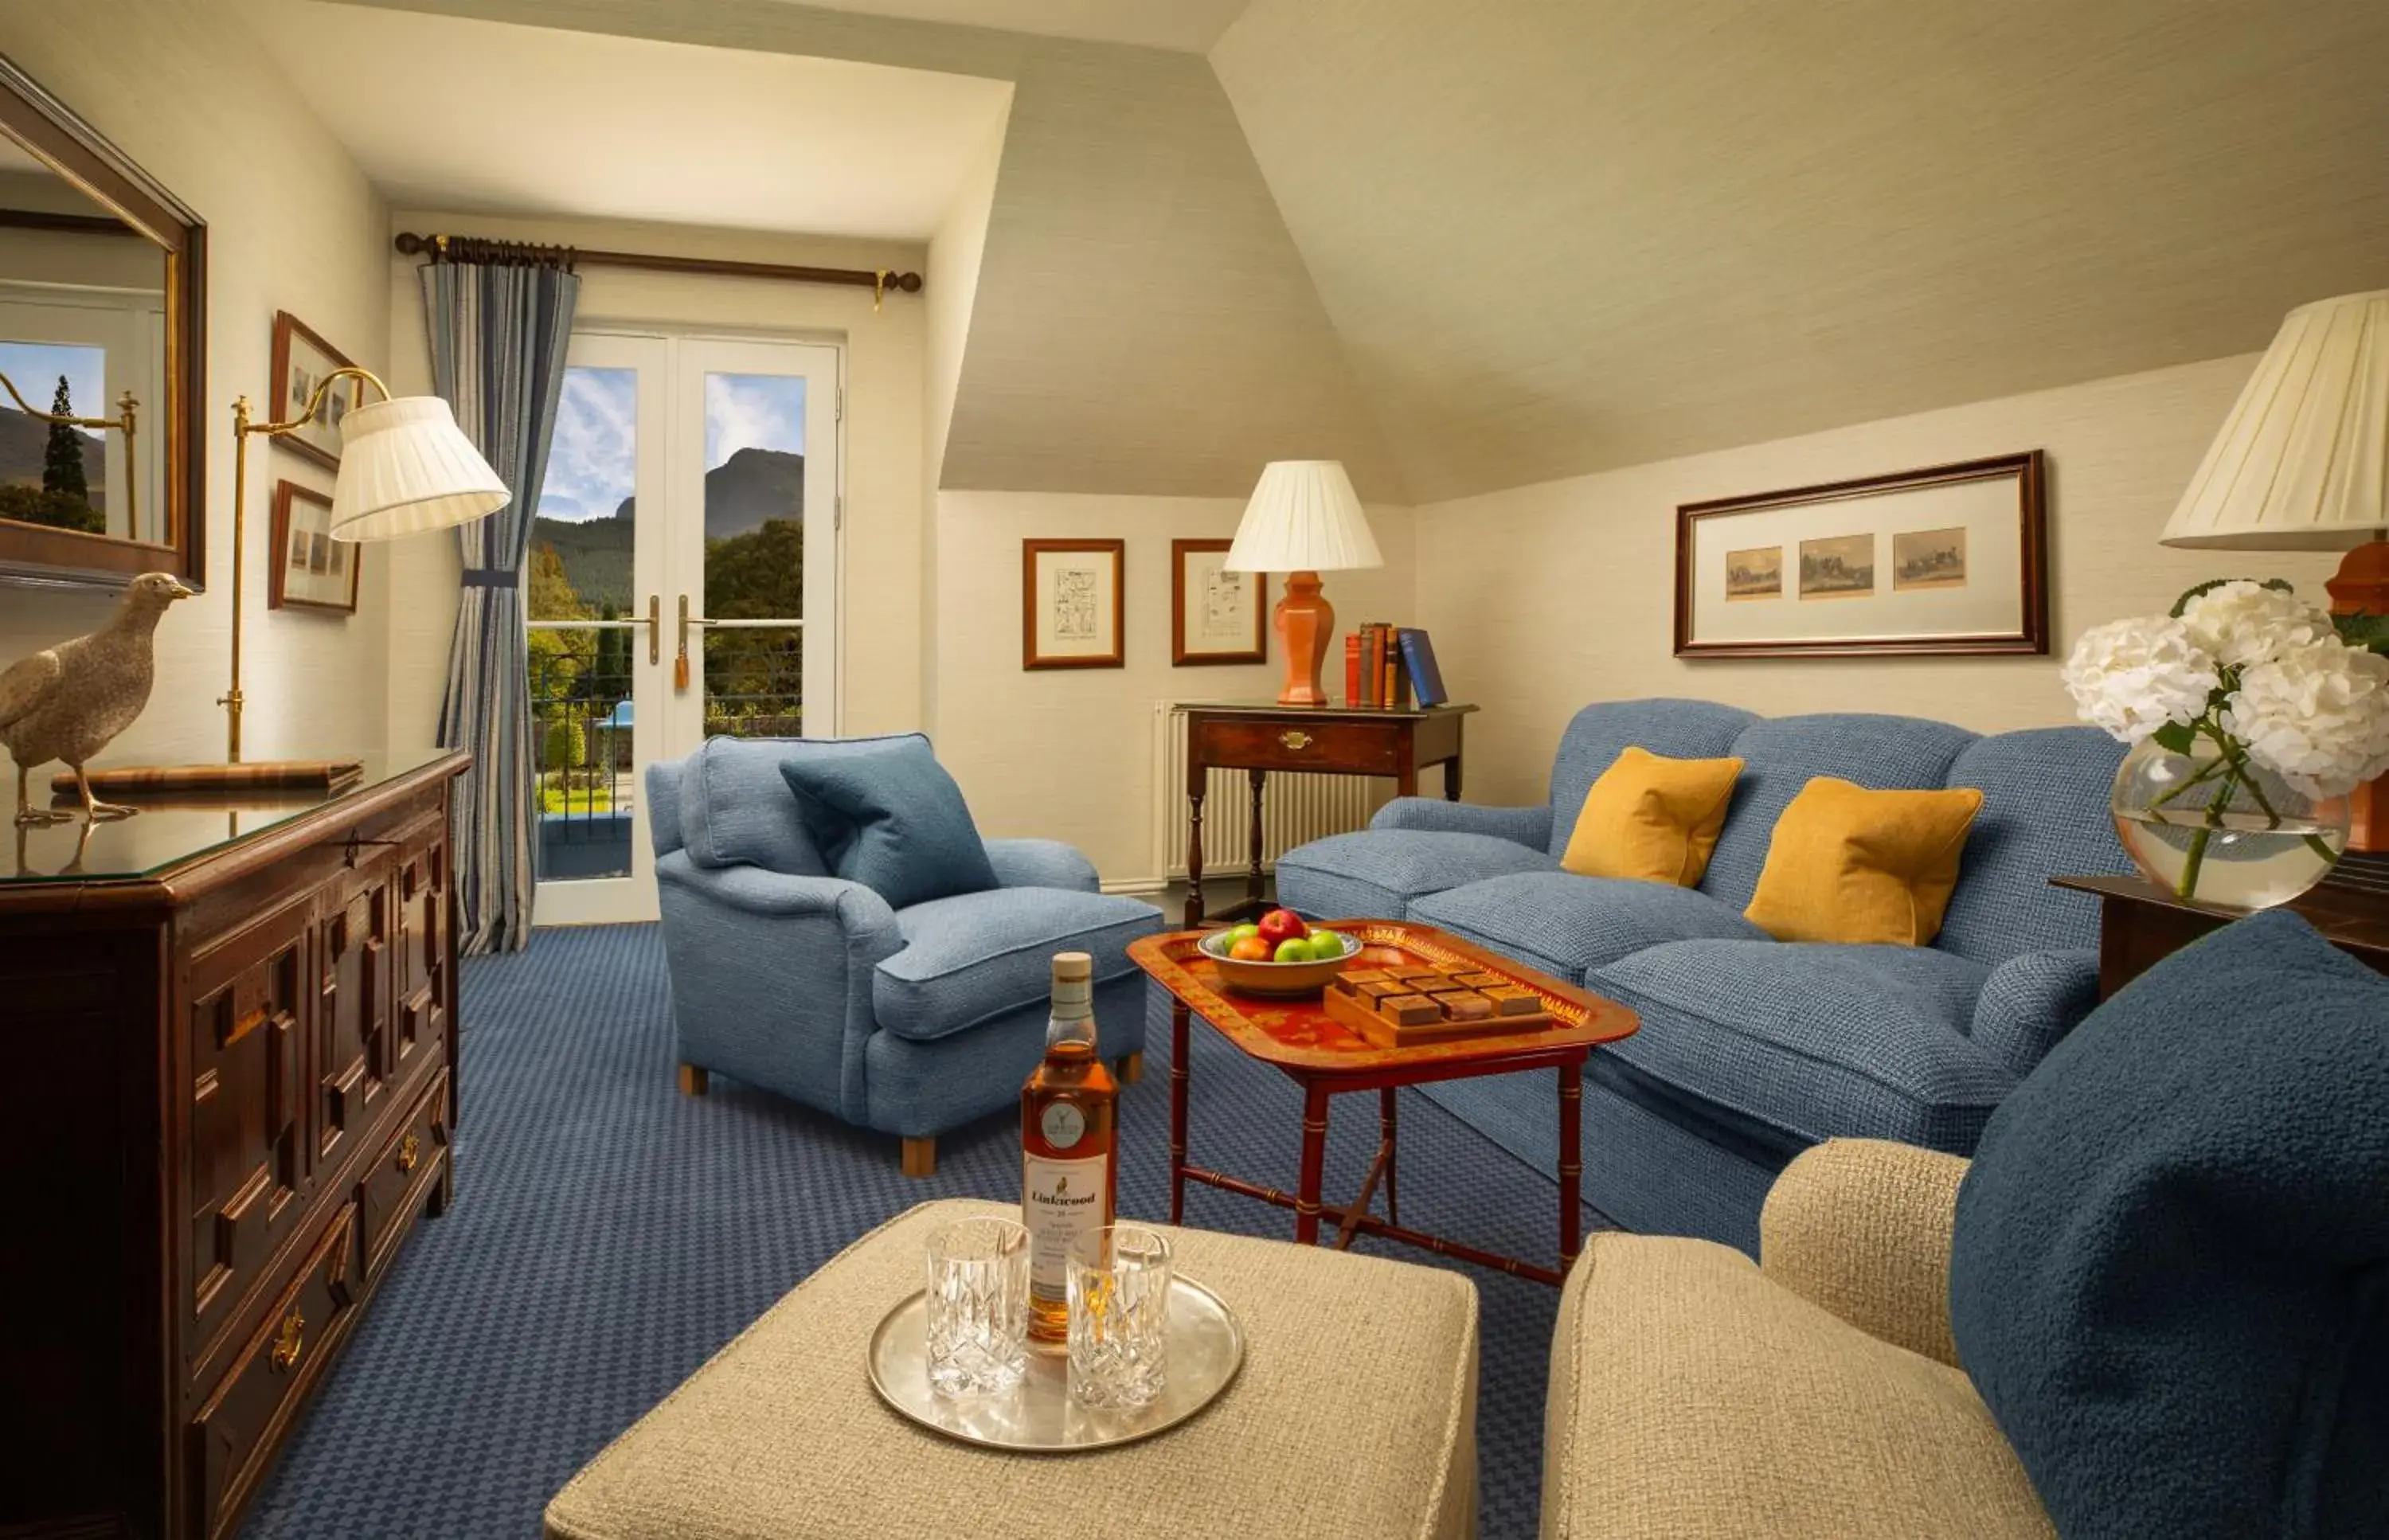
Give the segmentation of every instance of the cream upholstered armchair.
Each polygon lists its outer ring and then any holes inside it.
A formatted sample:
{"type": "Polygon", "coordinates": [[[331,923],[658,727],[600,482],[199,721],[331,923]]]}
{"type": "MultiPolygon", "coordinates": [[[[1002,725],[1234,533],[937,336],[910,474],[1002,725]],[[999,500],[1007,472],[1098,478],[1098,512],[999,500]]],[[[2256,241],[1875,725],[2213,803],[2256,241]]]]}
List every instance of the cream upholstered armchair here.
{"type": "Polygon", "coordinates": [[[1830,1140],[1797,1156],[1774,1182],[1761,1216],[1761,1264],[1727,1246],[1697,1240],[1611,1233],[1594,1236],[1567,1279],[1555,1332],[1547,1406],[1541,1534],[1548,1540],[1619,1536],[2048,1536],[2054,1534],[2020,1464],[1958,1362],[1948,1315],[1948,1266],[1956,1195],[1967,1161],[1893,1142],[1830,1140]]]}

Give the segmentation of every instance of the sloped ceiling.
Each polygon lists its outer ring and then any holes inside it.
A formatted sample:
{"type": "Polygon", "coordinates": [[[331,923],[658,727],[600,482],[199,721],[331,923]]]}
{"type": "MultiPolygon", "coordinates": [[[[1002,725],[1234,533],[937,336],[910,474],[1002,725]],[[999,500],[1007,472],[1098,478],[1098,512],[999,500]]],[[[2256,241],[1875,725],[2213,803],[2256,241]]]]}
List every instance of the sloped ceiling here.
{"type": "Polygon", "coordinates": [[[1995,0],[1987,5],[1877,0],[1767,6],[1745,0],[1257,0],[1209,54],[1414,498],[1439,499],[2261,348],[2286,309],[2310,299],[2389,285],[2389,5],[2376,0],[1995,0]]]}
{"type": "Polygon", "coordinates": [[[1401,503],[1404,489],[1212,67],[1201,54],[1010,32],[749,0],[346,0],[382,8],[993,78],[1015,84],[939,486],[953,489],[1243,497],[1271,458],[1342,458],[1365,497],[1401,503]]]}

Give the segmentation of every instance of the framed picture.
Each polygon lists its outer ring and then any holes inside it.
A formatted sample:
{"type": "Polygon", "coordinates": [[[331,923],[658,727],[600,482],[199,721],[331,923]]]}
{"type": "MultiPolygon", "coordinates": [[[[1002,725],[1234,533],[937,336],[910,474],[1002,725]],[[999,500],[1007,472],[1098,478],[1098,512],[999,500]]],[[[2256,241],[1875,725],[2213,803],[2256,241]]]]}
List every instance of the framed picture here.
{"type": "MultiPolygon", "coordinates": [[[[276,396],[264,420],[287,421],[300,417],[318,385],[334,371],[351,365],[351,361],[289,312],[281,312],[275,318],[271,371],[276,396]]],[[[340,456],[340,425],[348,412],[363,402],[363,381],[348,377],[327,392],[313,419],[303,427],[274,440],[327,467],[338,467],[340,456]]]]}
{"type": "Polygon", "coordinates": [[[1678,509],[1673,651],[1684,657],[1852,656],[1910,654],[1977,655],[2049,653],[2045,474],[2043,452],[2032,452],[1832,484],[1680,505],[1678,509]]]}
{"type": "Polygon", "coordinates": [[[332,540],[329,530],[331,498],[286,479],[275,484],[272,513],[272,560],[268,606],[273,609],[308,609],[347,615],[355,612],[363,545],[332,540]]]}
{"type": "Polygon", "coordinates": [[[1124,542],[1119,540],[1024,540],[1024,668],[1123,668],[1124,542]]]}
{"type": "Polygon", "coordinates": [[[1177,540],[1172,541],[1172,661],[1175,666],[1263,663],[1266,659],[1267,581],[1265,573],[1233,573],[1224,569],[1225,556],[1233,542],[1227,540],[1177,540]]]}

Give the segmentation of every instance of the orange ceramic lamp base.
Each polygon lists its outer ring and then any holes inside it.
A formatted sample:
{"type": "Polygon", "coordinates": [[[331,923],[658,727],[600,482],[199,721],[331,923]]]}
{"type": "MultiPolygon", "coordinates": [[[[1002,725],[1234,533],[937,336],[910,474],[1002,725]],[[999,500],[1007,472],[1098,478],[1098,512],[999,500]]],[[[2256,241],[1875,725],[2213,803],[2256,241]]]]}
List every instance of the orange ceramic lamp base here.
{"type": "Polygon", "coordinates": [[[1335,609],[1322,596],[1321,580],[1316,571],[1297,571],[1287,575],[1284,592],[1274,611],[1274,623],[1285,662],[1285,681],[1277,704],[1284,706],[1322,706],[1330,699],[1322,687],[1322,672],[1335,631],[1335,609]]]}
{"type": "MultiPolygon", "coordinates": [[[[2334,615],[2389,615],[2389,541],[2377,540],[2350,551],[2327,586],[2334,615]]],[[[2349,850],[2368,854],[2389,853],[2389,775],[2357,787],[2349,798],[2351,829],[2349,850]]]]}

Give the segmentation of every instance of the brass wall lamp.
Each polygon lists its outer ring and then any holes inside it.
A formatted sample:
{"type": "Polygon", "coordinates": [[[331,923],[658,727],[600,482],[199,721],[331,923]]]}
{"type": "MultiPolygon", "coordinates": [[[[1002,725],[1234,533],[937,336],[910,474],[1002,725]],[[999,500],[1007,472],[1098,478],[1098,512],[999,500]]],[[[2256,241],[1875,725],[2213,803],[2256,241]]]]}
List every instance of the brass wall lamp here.
{"type": "Polygon", "coordinates": [[[0,373],[0,385],[25,415],[45,423],[95,430],[116,429],[124,435],[126,473],[122,491],[128,528],[138,529],[136,490],[139,478],[135,460],[138,401],[128,388],[118,401],[119,416],[111,418],[89,418],[43,412],[30,405],[7,375],[0,373]]]}
{"type": "Polygon", "coordinates": [[[219,702],[228,712],[227,764],[242,764],[241,730],[245,698],[241,681],[247,450],[250,436],[282,437],[315,422],[330,389],[344,378],[356,379],[379,393],[380,400],[353,407],[341,421],[342,456],[335,485],[329,533],[337,541],[380,541],[468,523],[503,508],[512,498],[503,481],[461,430],[447,401],[433,396],[394,398],[381,378],[361,367],[346,366],[327,374],[316,386],[299,415],[287,421],[258,422],[245,395],[234,403],[236,440],[230,682],[219,702]]]}

